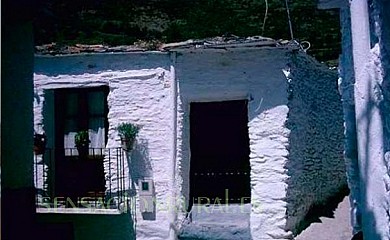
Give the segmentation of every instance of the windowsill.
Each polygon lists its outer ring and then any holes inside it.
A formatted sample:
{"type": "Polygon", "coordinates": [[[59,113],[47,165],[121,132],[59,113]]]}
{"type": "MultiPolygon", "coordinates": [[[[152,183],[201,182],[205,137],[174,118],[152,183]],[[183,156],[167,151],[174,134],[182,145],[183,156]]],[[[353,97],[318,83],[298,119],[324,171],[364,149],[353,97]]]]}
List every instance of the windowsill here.
{"type": "Polygon", "coordinates": [[[37,207],[36,209],[36,213],[43,214],[83,214],[112,215],[119,215],[125,213],[117,209],[109,209],[89,208],[55,208],[37,207]]]}

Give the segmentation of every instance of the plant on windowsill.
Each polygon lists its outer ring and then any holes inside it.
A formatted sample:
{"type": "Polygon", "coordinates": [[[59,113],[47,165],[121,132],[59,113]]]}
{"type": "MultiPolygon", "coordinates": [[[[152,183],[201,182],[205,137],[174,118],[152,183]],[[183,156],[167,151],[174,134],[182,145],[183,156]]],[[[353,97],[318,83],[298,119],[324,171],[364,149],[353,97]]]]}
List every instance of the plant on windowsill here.
{"type": "Polygon", "coordinates": [[[89,139],[89,135],[87,130],[83,130],[78,132],[77,132],[74,139],[75,141],[75,145],[78,151],[80,157],[86,157],[88,154],[90,140],[89,139]]]}
{"type": "Polygon", "coordinates": [[[34,133],[34,153],[37,155],[43,154],[45,152],[47,139],[45,134],[44,133],[42,134],[34,133]]]}
{"type": "Polygon", "coordinates": [[[121,141],[121,146],[123,150],[127,151],[131,151],[133,147],[135,140],[139,130],[139,127],[133,124],[129,123],[121,123],[117,128],[121,141]]]}

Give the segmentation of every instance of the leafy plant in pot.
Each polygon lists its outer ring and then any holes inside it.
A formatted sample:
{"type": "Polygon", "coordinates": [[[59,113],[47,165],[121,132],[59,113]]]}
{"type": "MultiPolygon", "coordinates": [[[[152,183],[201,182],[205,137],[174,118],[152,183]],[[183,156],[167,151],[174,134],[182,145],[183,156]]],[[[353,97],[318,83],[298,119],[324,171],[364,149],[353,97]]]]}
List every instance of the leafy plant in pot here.
{"type": "Polygon", "coordinates": [[[133,124],[129,123],[122,123],[117,127],[118,133],[121,139],[121,145],[123,150],[127,151],[131,151],[133,147],[135,139],[138,133],[139,129],[139,127],[133,124]]]}
{"type": "Polygon", "coordinates": [[[42,134],[34,133],[34,153],[37,155],[43,154],[45,152],[47,139],[45,134],[44,133],[42,134]]]}
{"type": "Polygon", "coordinates": [[[80,157],[86,157],[88,154],[89,143],[90,143],[88,131],[87,130],[83,130],[78,132],[77,132],[74,139],[75,141],[75,145],[78,151],[80,157]]]}

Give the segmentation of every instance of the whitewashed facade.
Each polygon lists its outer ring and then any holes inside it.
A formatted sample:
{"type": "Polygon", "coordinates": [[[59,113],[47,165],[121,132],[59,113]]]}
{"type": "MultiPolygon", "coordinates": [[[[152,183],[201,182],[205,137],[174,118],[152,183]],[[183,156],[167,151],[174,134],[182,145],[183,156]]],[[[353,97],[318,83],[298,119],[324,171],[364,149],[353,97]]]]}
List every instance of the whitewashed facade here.
{"type": "MultiPolygon", "coordinates": [[[[42,211],[38,218],[45,222],[73,222],[75,239],[92,239],[97,236],[103,239],[192,239],[291,239],[308,211],[314,204],[325,204],[328,198],[338,193],[346,184],[343,154],[343,126],[342,109],[337,90],[337,74],[318,63],[295,47],[236,47],[220,49],[181,49],[162,52],[84,54],[57,56],[36,56],[35,61],[34,86],[34,122],[36,131],[44,131],[48,137],[48,147],[54,147],[55,124],[53,120],[55,106],[49,92],[60,89],[108,87],[107,105],[108,109],[107,148],[120,147],[120,142],[116,127],[123,122],[130,122],[141,126],[135,148],[126,158],[124,169],[126,192],[134,200],[131,211],[117,215],[108,215],[102,212],[91,215],[86,213],[54,214],[42,211]],[[250,204],[245,216],[229,213],[228,208],[208,217],[216,221],[197,221],[194,215],[190,216],[186,211],[190,200],[190,175],[191,157],[190,134],[190,105],[195,102],[219,102],[234,100],[247,100],[250,178],[250,204]],[[153,188],[154,212],[146,216],[140,212],[139,190],[138,181],[145,179],[150,180],[153,188]],[[230,220],[243,217],[241,222],[230,220]]],[[[106,185],[115,177],[115,169],[105,165],[104,170],[106,185]]]]}

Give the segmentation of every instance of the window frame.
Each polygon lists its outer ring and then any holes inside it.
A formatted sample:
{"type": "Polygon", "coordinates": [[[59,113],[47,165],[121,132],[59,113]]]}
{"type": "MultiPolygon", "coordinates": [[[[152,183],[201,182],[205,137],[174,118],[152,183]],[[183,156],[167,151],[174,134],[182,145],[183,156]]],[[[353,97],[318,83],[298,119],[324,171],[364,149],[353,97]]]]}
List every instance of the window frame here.
{"type": "Polygon", "coordinates": [[[104,182],[104,149],[108,140],[108,105],[107,98],[109,90],[108,86],[103,86],[99,87],[75,88],[58,89],[54,91],[54,127],[55,125],[54,139],[55,153],[54,151],[55,162],[54,173],[55,177],[54,190],[54,196],[66,195],[73,198],[82,197],[85,192],[92,190],[99,192],[105,191],[104,182]],[[66,125],[66,121],[70,119],[75,119],[77,131],[84,130],[90,130],[89,121],[95,117],[104,117],[104,127],[105,141],[103,144],[104,148],[100,150],[100,154],[95,155],[93,150],[92,156],[88,150],[88,156],[84,158],[78,155],[66,154],[64,137],[66,125]],[[89,107],[89,95],[94,92],[103,92],[103,97],[104,109],[102,114],[90,114],[89,107]],[[77,111],[73,114],[68,114],[65,109],[70,94],[76,94],[77,111]],[[95,170],[93,180],[96,176],[98,183],[89,184],[90,180],[82,178],[85,166],[91,166],[86,169],[95,169],[99,168],[99,171],[95,170]],[[71,182],[77,182],[73,188],[71,182]],[[101,171],[103,171],[103,177],[102,175],[101,171]],[[101,187],[96,187],[96,185],[101,187]]]}

